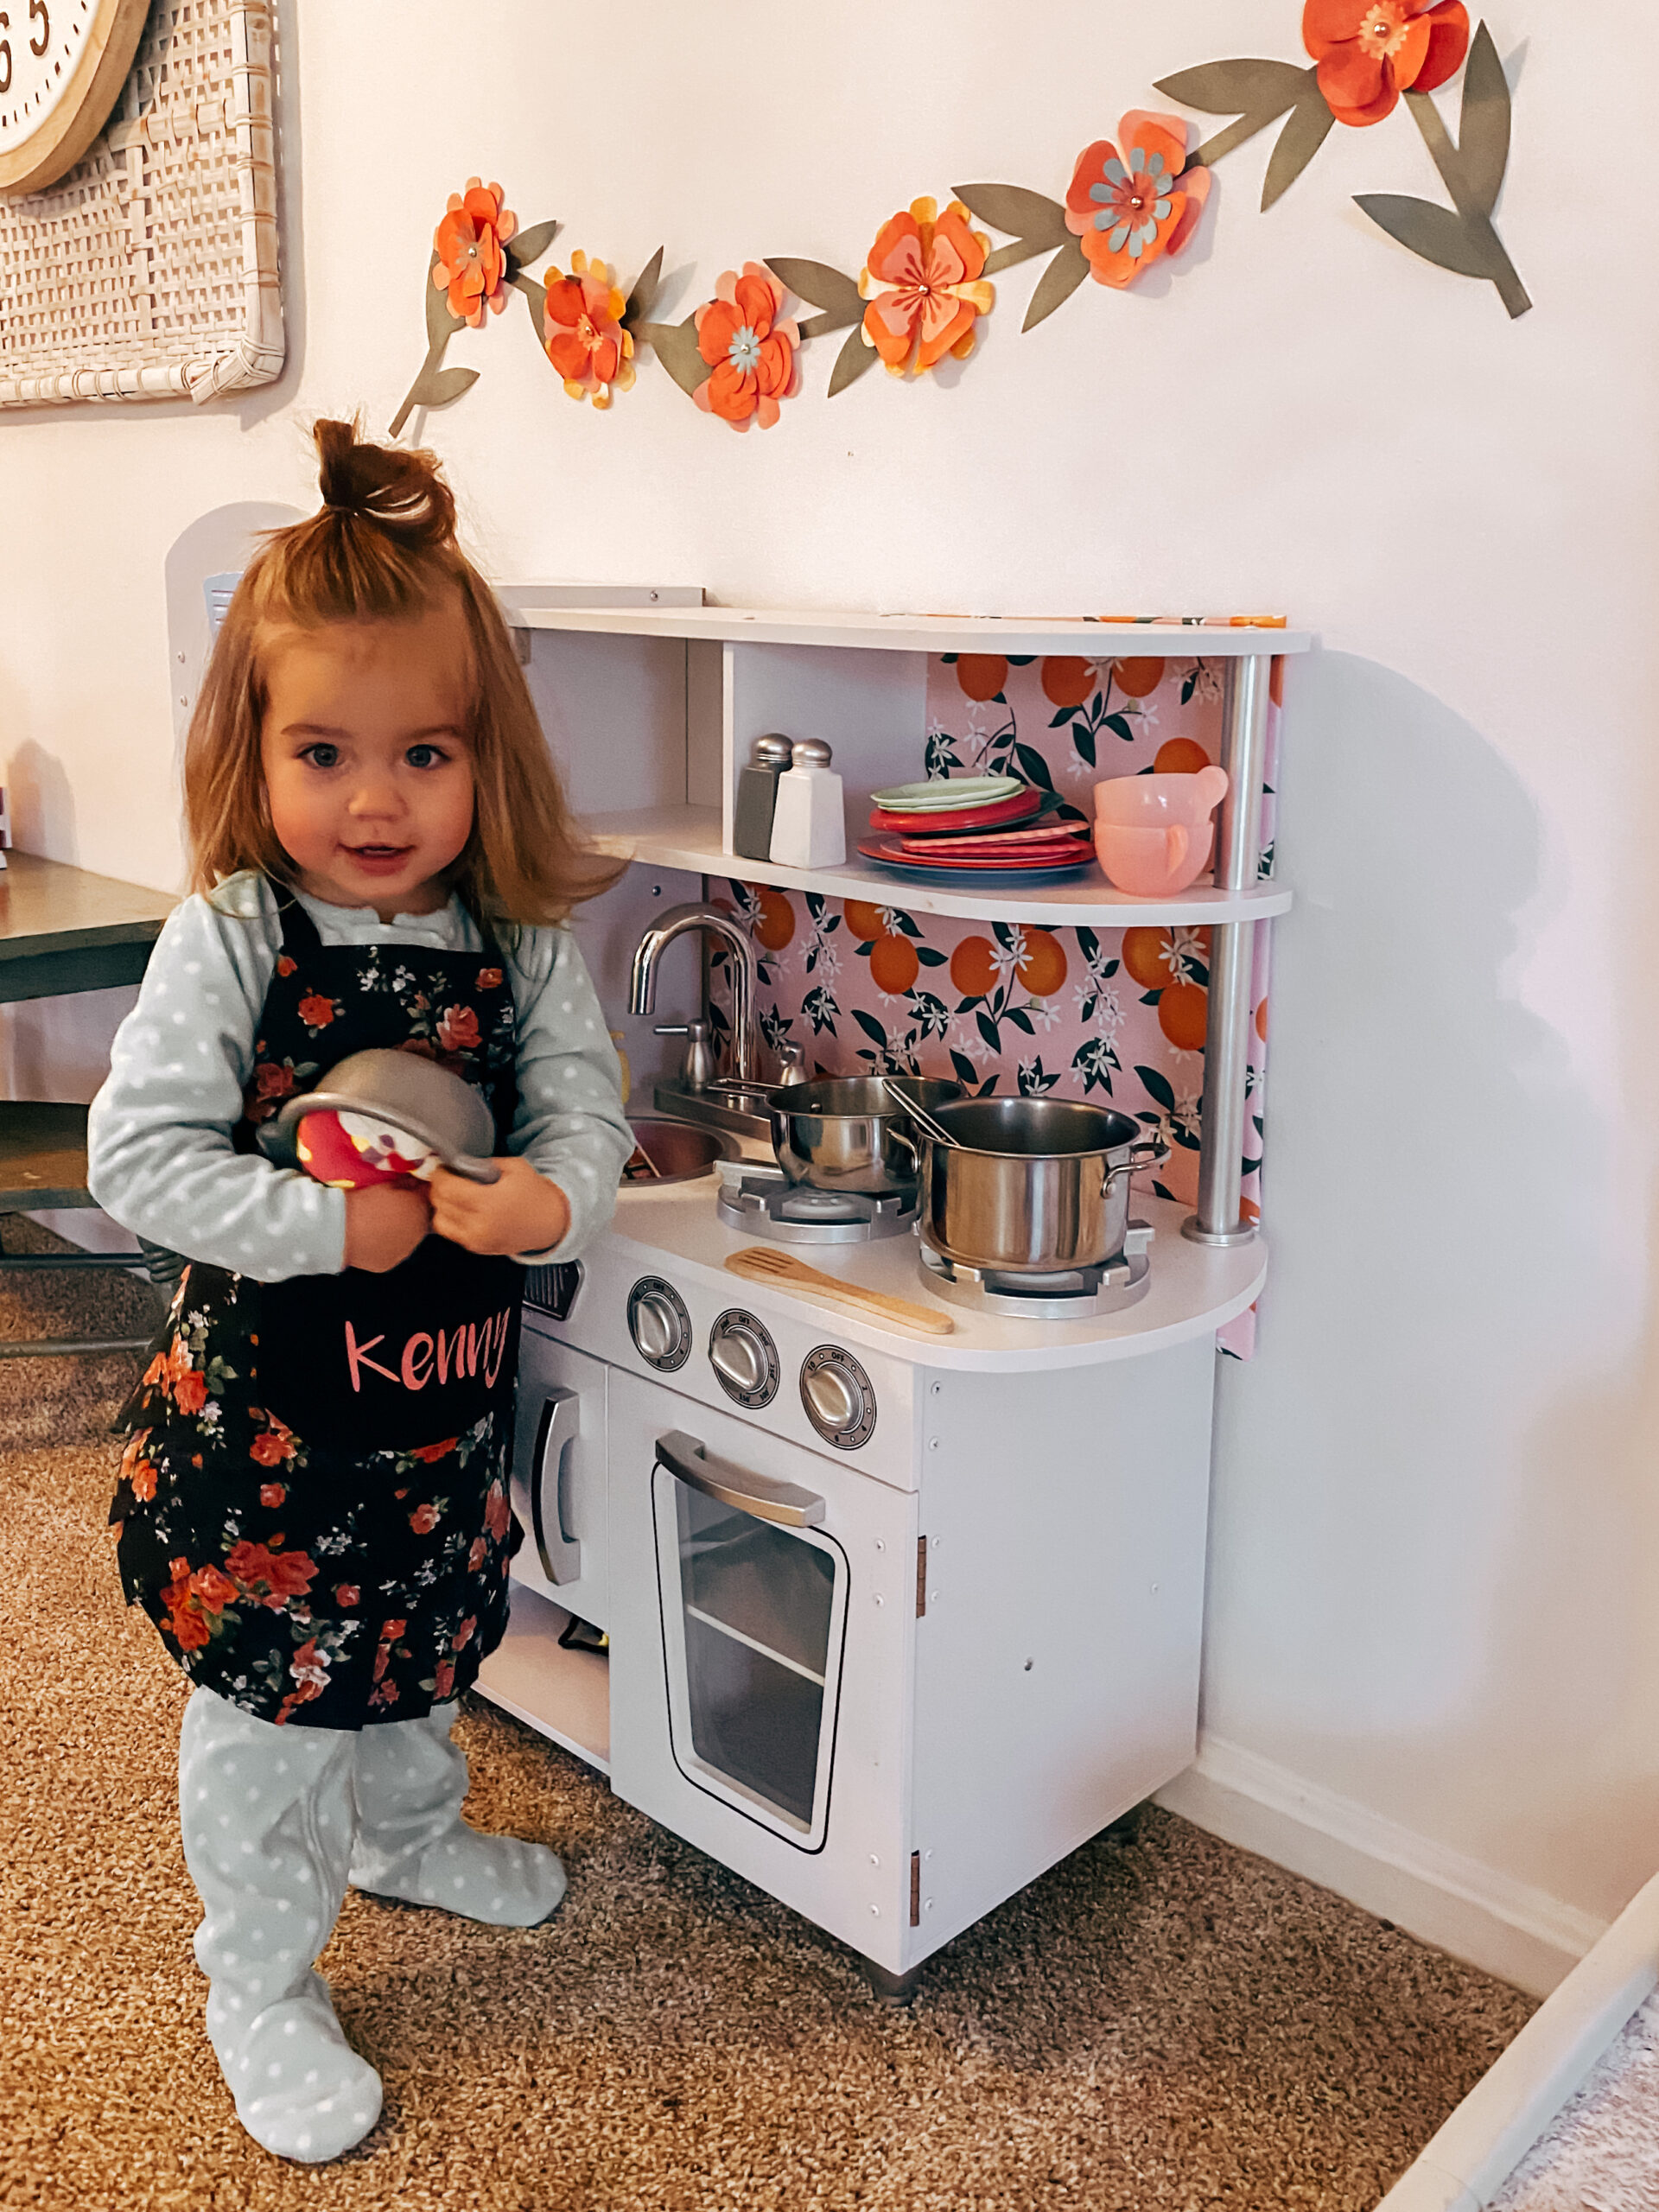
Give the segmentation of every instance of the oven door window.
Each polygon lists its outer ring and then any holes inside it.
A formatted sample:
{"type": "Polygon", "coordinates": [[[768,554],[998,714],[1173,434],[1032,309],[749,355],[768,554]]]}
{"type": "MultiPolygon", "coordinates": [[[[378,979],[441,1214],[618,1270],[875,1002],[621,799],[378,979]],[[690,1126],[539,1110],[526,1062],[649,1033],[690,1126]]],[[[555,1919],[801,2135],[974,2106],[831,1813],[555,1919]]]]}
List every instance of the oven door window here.
{"type": "Polygon", "coordinates": [[[688,1780],[809,1853],[823,1848],[827,1827],[847,1599],[847,1562],[841,1547],[818,1530],[779,1527],[695,1490],[659,1463],[653,1472],[653,1495],[672,1748],[677,1765],[688,1780]]]}

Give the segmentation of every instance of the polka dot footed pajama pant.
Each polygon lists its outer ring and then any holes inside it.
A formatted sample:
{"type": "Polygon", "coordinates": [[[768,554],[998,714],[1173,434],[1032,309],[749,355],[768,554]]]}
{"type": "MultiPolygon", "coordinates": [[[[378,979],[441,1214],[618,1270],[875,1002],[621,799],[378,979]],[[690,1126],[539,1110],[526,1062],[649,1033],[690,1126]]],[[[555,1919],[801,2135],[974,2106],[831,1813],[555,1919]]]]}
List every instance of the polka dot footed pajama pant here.
{"type": "Polygon", "coordinates": [[[267,2151],[308,2164],[332,2160],[362,2139],[379,2117],[380,2077],[347,2045],[315,1961],[332,1934],[348,1885],[501,1926],[532,1926],[556,1909],[566,1886],[560,1860],[544,1847],[479,1834],[460,1818],[468,1779],[464,1755],[449,1741],[455,1706],[437,1706],[426,1718],[350,1731],[274,1726],[197,1687],[184,1712],[180,1752],[181,1812],[186,1861],[205,1909],[194,1950],[210,1982],[206,2027],[245,2128],[267,2151]]]}

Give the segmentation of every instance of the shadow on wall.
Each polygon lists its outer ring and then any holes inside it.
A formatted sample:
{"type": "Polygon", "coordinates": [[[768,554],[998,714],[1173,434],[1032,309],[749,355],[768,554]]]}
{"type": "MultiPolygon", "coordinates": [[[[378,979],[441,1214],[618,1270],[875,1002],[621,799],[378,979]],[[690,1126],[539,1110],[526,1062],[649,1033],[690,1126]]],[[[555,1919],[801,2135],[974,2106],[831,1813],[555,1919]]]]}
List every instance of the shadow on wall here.
{"type": "Polygon", "coordinates": [[[13,842],[19,850],[46,854],[71,863],[79,863],[79,855],[75,801],[69,778],[60,760],[31,739],[16,748],[10,754],[6,773],[13,842]]]}
{"type": "Polygon", "coordinates": [[[1565,1041],[1517,1001],[1512,972],[1523,910],[1539,886],[1540,831],[1534,804],[1487,740],[1431,696],[1375,664],[1331,653],[1292,666],[1280,849],[1299,905],[1274,937],[1265,1217],[1274,1252],[1256,1362],[1221,1374],[1205,1698],[1205,1730],[1586,1910],[1610,1911],[1622,1900],[1624,1868],[1599,1743],[1612,1687],[1629,1670],[1651,1562],[1636,1475],[1558,1408],[1605,1359],[1612,1296],[1596,1224],[1615,1216],[1602,1176],[1603,1126],[1571,1076],[1565,1041]]]}

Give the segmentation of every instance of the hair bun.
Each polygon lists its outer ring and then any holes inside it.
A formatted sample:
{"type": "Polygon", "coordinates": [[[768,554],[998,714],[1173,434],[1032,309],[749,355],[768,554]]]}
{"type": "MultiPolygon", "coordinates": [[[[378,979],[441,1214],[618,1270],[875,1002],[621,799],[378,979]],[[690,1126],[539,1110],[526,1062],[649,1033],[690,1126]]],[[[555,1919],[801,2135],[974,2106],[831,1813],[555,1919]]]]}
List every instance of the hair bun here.
{"type": "Polygon", "coordinates": [[[360,441],[359,423],[319,419],[313,433],[319,457],[320,487],[325,508],[369,521],[422,548],[454,544],[455,531],[455,506],[453,494],[442,478],[436,457],[430,451],[385,447],[360,441]]]}

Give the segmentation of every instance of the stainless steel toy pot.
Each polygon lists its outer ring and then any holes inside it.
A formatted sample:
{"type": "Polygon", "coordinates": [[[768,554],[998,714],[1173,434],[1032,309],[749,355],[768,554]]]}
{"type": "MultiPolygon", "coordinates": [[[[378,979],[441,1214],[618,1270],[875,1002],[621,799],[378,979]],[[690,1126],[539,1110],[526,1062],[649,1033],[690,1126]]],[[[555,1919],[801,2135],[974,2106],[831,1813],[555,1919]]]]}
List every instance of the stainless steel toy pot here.
{"type": "Polygon", "coordinates": [[[933,1110],[948,1145],[918,1132],[921,1153],[920,1214],[922,1234],[944,1255],[969,1266],[1009,1273],[1050,1274],[1101,1265],[1122,1251],[1126,1236],[1130,1174],[1168,1157],[1168,1146],[1124,1114],[1079,1103],[1011,1097],[960,1100],[933,1110]]]}
{"type": "MultiPolygon", "coordinates": [[[[918,1169],[918,1137],[900,1104],[875,1078],[856,1077],[791,1084],[767,1094],[775,1156],[789,1181],[829,1191],[875,1197],[907,1196],[916,1185],[918,1169]]],[[[944,1080],[906,1081],[905,1085],[928,1111],[962,1097],[961,1085],[944,1080]]]]}

